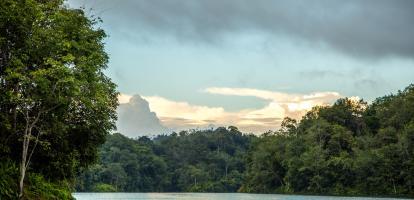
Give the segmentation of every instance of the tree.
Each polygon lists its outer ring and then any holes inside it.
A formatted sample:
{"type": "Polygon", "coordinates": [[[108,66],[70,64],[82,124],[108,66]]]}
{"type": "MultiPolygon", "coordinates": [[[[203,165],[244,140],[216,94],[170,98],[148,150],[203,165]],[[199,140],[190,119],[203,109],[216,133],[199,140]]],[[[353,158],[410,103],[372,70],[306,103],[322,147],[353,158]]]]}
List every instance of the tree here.
{"type": "Polygon", "coordinates": [[[282,122],[281,124],[281,128],[280,128],[279,132],[284,135],[296,135],[297,125],[297,121],[294,119],[287,117],[285,117],[282,122]]]}
{"type": "Polygon", "coordinates": [[[1,137],[6,139],[2,140],[2,146],[8,147],[5,153],[17,158],[14,152],[20,152],[20,164],[19,197],[23,195],[26,173],[31,163],[46,176],[53,171],[41,171],[40,166],[46,165],[45,169],[50,169],[49,163],[55,159],[51,150],[56,150],[66,156],[67,160],[58,160],[59,164],[69,167],[56,177],[71,177],[74,171],[91,163],[96,158],[96,146],[104,142],[105,135],[113,128],[116,117],[117,97],[115,86],[103,72],[106,67],[108,57],[104,50],[103,39],[105,35],[104,31],[96,27],[100,19],[89,19],[81,10],[65,8],[62,0],[45,1],[41,0],[5,0],[0,2],[0,107],[2,130],[1,137]],[[37,152],[41,161],[37,162],[33,160],[37,152]],[[83,135],[87,135],[82,142],[77,140],[83,135]],[[17,146],[18,140],[22,143],[21,148],[17,146]],[[65,161],[74,165],[64,165],[65,161]],[[55,141],[62,140],[60,145],[55,141]]]}

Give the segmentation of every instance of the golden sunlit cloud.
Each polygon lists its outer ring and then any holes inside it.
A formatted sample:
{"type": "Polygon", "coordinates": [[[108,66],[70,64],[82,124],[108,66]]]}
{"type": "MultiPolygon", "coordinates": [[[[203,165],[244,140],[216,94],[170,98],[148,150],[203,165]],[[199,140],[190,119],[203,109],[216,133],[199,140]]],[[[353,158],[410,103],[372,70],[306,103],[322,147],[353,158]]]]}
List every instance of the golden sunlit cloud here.
{"type": "MultiPolygon", "coordinates": [[[[160,96],[144,96],[143,98],[149,102],[149,106],[151,111],[156,113],[163,125],[174,130],[179,130],[195,128],[204,128],[214,126],[227,126],[231,125],[239,127],[240,130],[246,132],[261,133],[270,130],[275,130],[279,128],[280,124],[284,117],[290,117],[295,119],[299,119],[308,111],[313,107],[317,105],[326,105],[330,104],[342,96],[336,92],[317,92],[309,94],[294,94],[246,88],[215,88],[206,88],[204,91],[211,94],[234,96],[247,96],[256,97],[269,103],[262,108],[256,109],[245,109],[234,112],[227,111],[222,107],[211,107],[200,105],[195,105],[185,102],[174,101],[160,96]]],[[[120,94],[119,99],[120,103],[127,103],[131,95],[120,94]]]]}
{"type": "Polygon", "coordinates": [[[122,93],[118,95],[118,101],[120,104],[124,104],[129,102],[129,101],[132,97],[132,95],[122,94],[122,93]]]}

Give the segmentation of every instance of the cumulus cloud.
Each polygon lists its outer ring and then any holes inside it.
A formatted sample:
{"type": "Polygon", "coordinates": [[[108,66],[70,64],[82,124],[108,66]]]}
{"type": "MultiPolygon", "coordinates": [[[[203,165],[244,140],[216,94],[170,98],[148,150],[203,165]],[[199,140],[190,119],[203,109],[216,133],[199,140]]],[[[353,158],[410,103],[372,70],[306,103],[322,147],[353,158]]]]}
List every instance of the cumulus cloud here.
{"type": "Polygon", "coordinates": [[[70,0],[69,3],[74,6],[93,7],[113,29],[131,38],[136,37],[137,33],[142,34],[147,33],[146,38],[151,37],[150,34],[173,36],[182,41],[192,40],[206,42],[219,41],[228,36],[244,32],[254,31],[263,32],[273,36],[281,34],[303,39],[317,43],[323,43],[347,54],[355,56],[381,57],[388,55],[394,55],[413,58],[414,54],[414,27],[412,23],[414,19],[414,0],[397,0],[393,1],[387,0],[317,0],[310,2],[306,0],[276,0],[272,1],[266,0],[228,0],[224,1],[214,0],[193,0],[189,1],[177,0],[142,0],[138,1],[132,0],[117,1],[107,0],[88,1],[84,0],[70,0]]]}
{"type": "Polygon", "coordinates": [[[245,88],[213,88],[215,87],[205,89],[205,92],[213,94],[227,95],[238,96],[250,96],[259,98],[265,100],[269,101],[269,104],[265,107],[261,109],[250,112],[250,116],[259,114],[257,115],[269,117],[276,115],[273,112],[277,110],[281,117],[289,117],[298,119],[309,110],[313,107],[317,105],[326,105],[341,97],[340,93],[334,92],[317,92],[309,94],[294,94],[278,92],[245,88]]]}
{"type": "Polygon", "coordinates": [[[243,132],[262,133],[269,130],[275,130],[279,128],[280,124],[284,117],[289,117],[299,119],[314,106],[319,105],[326,105],[331,103],[342,96],[335,92],[319,92],[308,94],[293,94],[278,92],[245,88],[206,88],[204,91],[211,94],[221,95],[242,96],[250,96],[259,98],[268,102],[263,108],[255,109],[247,109],[231,112],[226,110],[222,107],[211,107],[199,105],[195,105],[185,102],[174,101],[160,96],[147,96],[143,97],[149,104],[150,110],[154,111],[159,117],[161,124],[166,127],[170,128],[174,130],[179,130],[195,128],[205,128],[213,126],[226,126],[233,125],[239,127],[243,132]]]}
{"type": "Polygon", "coordinates": [[[119,94],[118,99],[119,103],[122,104],[129,103],[129,102],[132,97],[131,95],[123,94],[121,94],[123,93],[119,94]]]}
{"type": "Polygon", "coordinates": [[[155,113],[151,111],[148,102],[140,96],[138,95],[131,96],[127,95],[120,95],[118,98],[121,104],[118,108],[118,119],[117,124],[118,132],[130,137],[136,137],[146,135],[153,135],[168,132],[168,130],[165,126],[161,125],[160,121],[155,113]]]}
{"type": "Polygon", "coordinates": [[[227,111],[222,107],[211,107],[191,104],[187,102],[180,102],[171,100],[157,96],[151,96],[147,97],[143,97],[149,102],[151,110],[155,111],[160,118],[162,124],[175,130],[191,129],[196,128],[203,128],[234,125],[239,127],[241,131],[259,133],[266,131],[275,129],[283,118],[283,111],[279,107],[270,105],[260,109],[248,109],[232,112],[227,111]],[[264,119],[273,120],[272,124],[260,122],[264,119]]]}

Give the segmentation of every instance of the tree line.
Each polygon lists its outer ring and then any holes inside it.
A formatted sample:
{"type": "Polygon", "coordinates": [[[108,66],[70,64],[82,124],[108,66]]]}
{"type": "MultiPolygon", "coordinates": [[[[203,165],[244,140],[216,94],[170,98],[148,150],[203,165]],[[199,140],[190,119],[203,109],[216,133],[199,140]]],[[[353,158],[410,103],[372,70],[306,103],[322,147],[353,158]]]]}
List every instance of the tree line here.
{"type": "Polygon", "coordinates": [[[236,127],[185,131],[168,135],[160,135],[153,138],[143,137],[131,139],[119,134],[108,135],[107,141],[99,150],[100,159],[98,164],[78,176],[77,191],[116,191],[139,192],[232,192],[345,195],[400,196],[414,196],[414,84],[397,93],[378,98],[369,104],[361,100],[345,98],[339,99],[331,106],[316,106],[298,121],[288,118],[284,118],[280,130],[263,134],[259,136],[241,133],[236,127]]]}
{"type": "Polygon", "coordinates": [[[99,150],[100,162],[80,175],[77,187],[77,191],[90,191],[165,192],[235,192],[240,188],[245,170],[244,158],[254,135],[244,135],[234,127],[218,128],[214,130],[192,131],[184,131],[167,135],[161,135],[151,139],[145,136],[137,139],[130,139],[118,133],[107,136],[107,142],[99,150]]]}

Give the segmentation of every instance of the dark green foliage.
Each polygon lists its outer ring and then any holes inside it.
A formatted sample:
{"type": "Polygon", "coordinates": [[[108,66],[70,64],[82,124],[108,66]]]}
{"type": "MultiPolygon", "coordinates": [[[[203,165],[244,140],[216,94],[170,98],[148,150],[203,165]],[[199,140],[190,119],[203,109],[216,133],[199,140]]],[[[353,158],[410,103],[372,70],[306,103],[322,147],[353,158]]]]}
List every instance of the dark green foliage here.
{"type": "Polygon", "coordinates": [[[50,182],[46,180],[45,180],[43,176],[39,174],[32,173],[27,177],[28,179],[28,183],[24,193],[25,194],[24,199],[39,199],[62,200],[74,200],[74,199],[71,194],[72,190],[70,184],[64,181],[56,182],[50,182]]]}
{"type": "MultiPolygon", "coordinates": [[[[106,36],[103,30],[99,28],[99,19],[92,19],[86,16],[81,9],[71,9],[65,6],[63,0],[0,0],[0,159],[9,160],[17,165],[19,175],[15,177],[15,184],[19,183],[20,196],[28,198],[39,196],[55,195],[44,199],[65,199],[67,196],[58,196],[70,193],[61,192],[58,185],[68,181],[72,183],[77,172],[96,161],[97,155],[97,148],[104,143],[106,135],[115,127],[117,100],[117,93],[115,89],[115,84],[103,73],[107,66],[108,57],[104,50],[103,40],[106,36]],[[24,188],[25,183],[32,188],[24,188]]],[[[9,190],[5,189],[5,195],[10,194],[9,190]]]]}
{"type": "Polygon", "coordinates": [[[0,198],[10,199],[14,199],[18,197],[17,190],[18,186],[16,181],[18,177],[18,167],[11,161],[7,159],[1,159],[0,162],[0,198]]]}
{"type": "MultiPolygon", "coordinates": [[[[43,176],[35,173],[31,173],[27,178],[27,186],[25,189],[25,195],[23,199],[39,199],[62,200],[71,200],[73,199],[71,195],[72,190],[70,184],[66,182],[62,181],[56,182],[52,182],[45,180],[43,176]]],[[[18,166],[13,163],[15,162],[5,159],[7,160],[1,160],[0,165],[0,199],[18,199],[18,194],[17,190],[18,186],[17,181],[19,174],[18,166]]]]}
{"type": "Polygon", "coordinates": [[[379,98],[369,105],[361,101],[356,101],[349,99],[339,99],[333,106],[315,108],[304,116],[300,123],[294,127],[290,124],[277,132],[261,136],[254,145],[248,156],[246,181],[240,190],[244,192],[273,192],[313,194],[354,195],[414,196],[413,183],[414,170],[413,166],[414,160],[413,148],[414,134],[414,86],[412,85],[397,94],[379,98]]]}
{"type": "Polygon", "coordinates": [[[118,133],[108,136],[107,141],[100,149],[100,164],[81,174],[77,189],[81,191],[99,191],[96,187],[104,183],[112,186],[118,191],[126,191],[130,192],[137,191],[145,192],[156,191],[214,192],[236,192],[242,183],[245,169],[244,159],[251,140],[253,136],[243,135],[234,127],[220,128],[214,130],[194,131],[175,133],[169,136],[161,135],[152,139],[141,137],[135,140],[127,138],[118,133]]]}
{"type": "Polygon", "coordinates": [[[101,183],[97,184],[96,184],[93,189],[93,191],[98,192],[117,192],[116,187],[115,189],[112,185],[101,183]]]}

